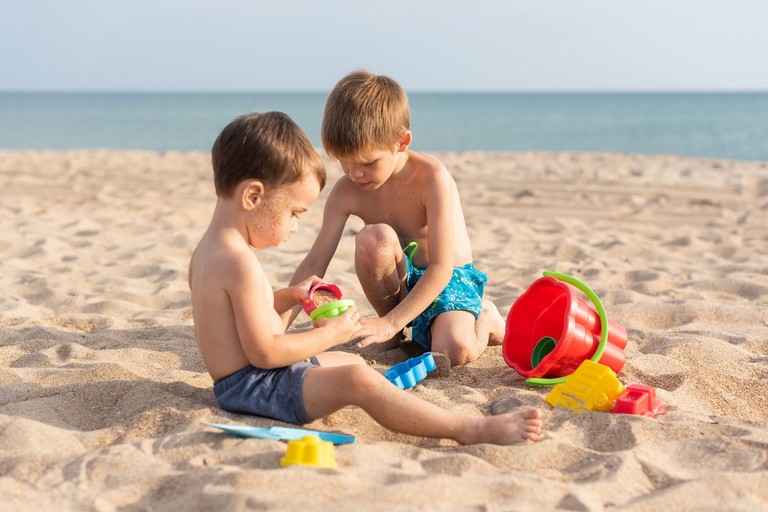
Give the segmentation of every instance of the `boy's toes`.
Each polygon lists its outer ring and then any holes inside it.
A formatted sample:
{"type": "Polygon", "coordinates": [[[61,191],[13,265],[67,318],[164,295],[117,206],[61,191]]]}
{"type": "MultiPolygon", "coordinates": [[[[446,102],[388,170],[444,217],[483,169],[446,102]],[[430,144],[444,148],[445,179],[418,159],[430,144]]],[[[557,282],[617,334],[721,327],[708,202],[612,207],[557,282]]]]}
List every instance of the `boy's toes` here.
{"type": "Polygon", "coordinates": [[[541,419],[542,415],[542,413],[540,409],[529,409],[523,413],[523,416],[527,419],[541,419]]]}

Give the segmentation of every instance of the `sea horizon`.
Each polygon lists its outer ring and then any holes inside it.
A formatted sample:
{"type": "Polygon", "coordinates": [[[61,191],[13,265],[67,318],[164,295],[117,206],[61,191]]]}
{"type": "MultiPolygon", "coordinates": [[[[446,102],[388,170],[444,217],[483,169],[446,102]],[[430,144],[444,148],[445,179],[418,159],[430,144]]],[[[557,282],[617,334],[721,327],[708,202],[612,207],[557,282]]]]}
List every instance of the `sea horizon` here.
{"type": "MultiPolygon", "coordinates": [[[[441,152],[490,151],[554,152],[565,151],[665,154],[720,159],[768,161],[768,91],[587,90],[567,91],[428,91],[408,91],[415,150],[441,152]]],[[[279,110],[288,114],[302,127],[315,147],[321,147],[319,132],[327,91],[274,91],[27,90],[21,91],[0,91],[0,149],[55,150],[100,148],[163,151],[208,150],[222,127],[237,115],[255,111],[279,110]]]]}

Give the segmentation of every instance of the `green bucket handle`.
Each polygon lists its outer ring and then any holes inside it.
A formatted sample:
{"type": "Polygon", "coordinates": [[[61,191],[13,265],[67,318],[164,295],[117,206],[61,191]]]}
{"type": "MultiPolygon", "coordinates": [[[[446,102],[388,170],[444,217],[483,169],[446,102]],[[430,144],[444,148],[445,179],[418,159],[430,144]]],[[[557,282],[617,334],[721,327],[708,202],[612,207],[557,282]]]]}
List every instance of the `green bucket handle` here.
{"type": "MultiPolygon", "coordinates": [[[[559,280],[575,287],[584,293],[592,302],[596,309],[601,322],[601,334],[598,346],[591,360],[597,363],[603,355],[608,336],[608,322],[606,313],[603,305],[601,301],[591,288],[581,281],[574,277],[564,274],[555,272],[546,271],[542,272],[545,277],[553,277],[559,280]]],[[[559,377],[555,378],[529,378],[525,381],[528,385],[537,387],[550,386],[565,382],[566,377],[559,377]]]]}

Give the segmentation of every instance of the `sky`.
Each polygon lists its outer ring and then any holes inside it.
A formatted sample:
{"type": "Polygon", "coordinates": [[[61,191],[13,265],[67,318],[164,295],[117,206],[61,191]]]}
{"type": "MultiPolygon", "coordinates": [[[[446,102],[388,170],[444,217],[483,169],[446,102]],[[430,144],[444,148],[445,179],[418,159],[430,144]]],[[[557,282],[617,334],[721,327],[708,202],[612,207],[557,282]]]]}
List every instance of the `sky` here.
{"type": "Polygon", "coordinates": [[[393,77],[410,91],[717,91],[768,90],[768,1],[762,0],[324,0],[1,0],[0,40],[0,91],[328,91],[346,73],[360,68],[393,77]]]}

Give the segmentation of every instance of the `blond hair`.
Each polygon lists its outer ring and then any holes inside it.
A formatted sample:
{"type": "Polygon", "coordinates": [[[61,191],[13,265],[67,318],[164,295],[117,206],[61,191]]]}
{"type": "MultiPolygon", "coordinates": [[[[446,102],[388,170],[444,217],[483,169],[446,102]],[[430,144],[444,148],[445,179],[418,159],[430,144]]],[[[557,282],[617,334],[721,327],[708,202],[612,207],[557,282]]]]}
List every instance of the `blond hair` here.
{"type": "Polygon", "coordinates": [[[410,128],[410,114],[407,96],[401,86],[391,78],[362,70],[351,73],[338,82],[327,99],[323,117],[321,133],[323,145],[327,153],[335,158],[359,157],[362,152],[387,148],[396,144],[410,128]]]}
{"type": "Polygon", "coordinates": [[[244,114],[238,117],[225,127],[216,140],[211,150],[215,189],[218,197],[230,198],[236,188],[243,180],[259,180],[268,186],[278,187],[300,181],[307,175],[315,176],[322,190],[325,184],[327,174],[319,156],[300,127],[284,113],[278,112],[244,114]]]}

